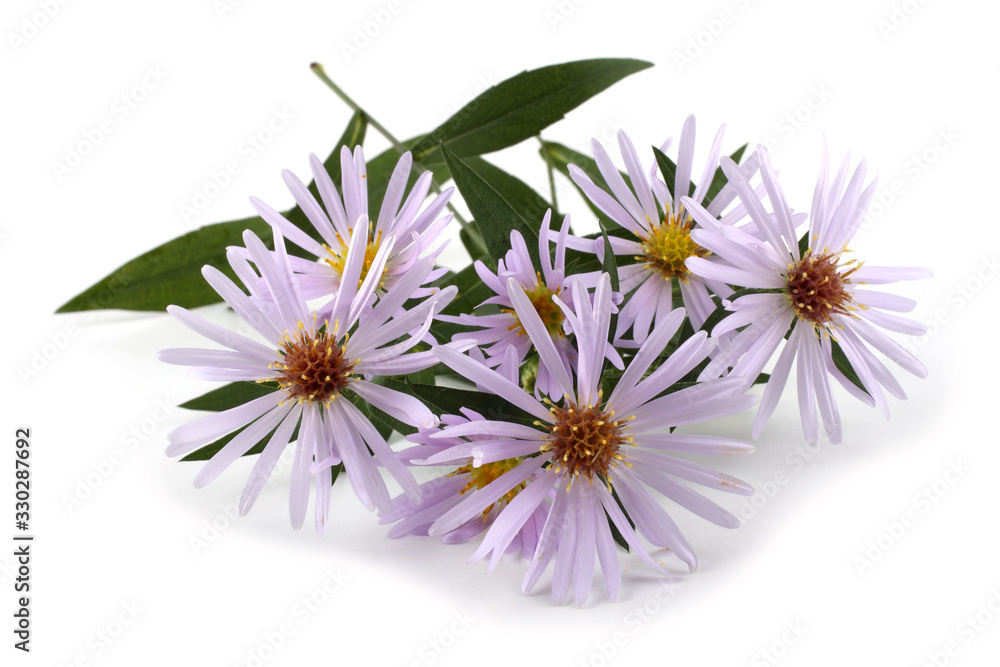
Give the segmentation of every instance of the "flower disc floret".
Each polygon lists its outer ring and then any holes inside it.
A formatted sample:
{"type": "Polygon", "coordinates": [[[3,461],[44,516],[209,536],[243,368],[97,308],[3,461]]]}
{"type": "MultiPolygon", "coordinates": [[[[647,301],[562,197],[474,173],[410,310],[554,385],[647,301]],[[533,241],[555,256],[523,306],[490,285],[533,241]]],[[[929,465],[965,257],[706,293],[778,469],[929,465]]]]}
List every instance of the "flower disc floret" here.
{"type": "MultiPolygon", "coordinates": [[[[323,259],[342,278],[345,268],[347,255],[350,242],[344,240],[338,232],[335,237],[340,246],[335,250],[325,243],[323,247],[331,256],[323,259]]],[[[382,234],[381,230],[377,232],[373,239],[369,230],[368,235],[369,239],[366,246],[364,258],[358,282],[359,289],[368,273],[381,246],[382,234]]],[[[386,274],[386,269],[384,269],[377,288],[381,289],[384,285],[386,274]]],[[[353,235],[353,227],[349,232],[353,235]]]]}
{"type": "MultiPolygon", "coordinates": [[[[529,299],[549,335],[564,337],[562,326],[565,318],[561,310],[551,297],[560,295],[561,287],[550,289],[542,278],[539,271],[538,276],[538,283],[534,288],[525,290],[525,294],[529,299]]],[[[509,313],[515,317],[515,323],[508,328],[511,332],[516,329],[519,335],[525,335],[524,328],[514,309],[505,309],[501,311],[509,313]]]]}
{"type": "Polygon", "coordinates": [[[543,452],[551,452],[554,471],[558,473],[565,471],[574,478],[581,476],[593,479],[594,475],[606,476],[611,467],[624,458],[619,452],[620,447],[631,443],[631,439],[623,434],[627,419],[616,420],[614,410],[605,411],[594,405],[578,405],[566,399],[564,406],[549,408],[556,419],[546,443],[541,448],[543,452]]]}
{"type": "MultiPolygon", "coordinates": [[[[459,496],[474,490],[482,489],[504,474],[516,468],[521,462],[521,458],[513,458],[474,466],[471,461],[452,472],[447,476],[458,476],[463,475],[467,476],[467,483],[459,492],[459,496]]],[[[495,506],[502,507],[512,501],[519,491],[523,489],[526,484],[522,483],[509,490],[497,503],[492,504],[483,511],[482,516],[484,521],[495,506]]]]}
{"type": "Polygon", "coordinates": [[[287,331],[282,338],[282,346],[279,350],[283,360],[274,362],[271,367],[279,372],[274,378],[293,400],[318,404],[330,404],[352,380],[353,363],[348,360],[345,353],[346,341],[343,346],[337,346],[335,339],[336,331],[330,331],[328,323],[318,331],[308,329],[299,321],[297,330],[290,335],[287,331]]]}
{"type": "Polygon", "coordinates": [[[692,222],[686,215],[668,215],[663,223],[652,227],[648,236],[642,243],[646,255],[635,258],[642,261],[660,274],[664,280],[677,279],[686,283],[690,274],[684,263],[688,257],[707,257],[710,253],[692,240],[690,234],[692,222]]]}
{"type": "Polygon", "coordinates": [[[841,254],[826,251],[816,255],[811,249],[798,261],[788,266],[786,290],[791,307],[798,318],[818,327],[826,327],[831,326],[833,315],[850,315],[852,310],[858,309],[853,303],[851,292],[847,289],[851,282],[851,275],[861,267],[853,260],[841,264],[841,254]]]}

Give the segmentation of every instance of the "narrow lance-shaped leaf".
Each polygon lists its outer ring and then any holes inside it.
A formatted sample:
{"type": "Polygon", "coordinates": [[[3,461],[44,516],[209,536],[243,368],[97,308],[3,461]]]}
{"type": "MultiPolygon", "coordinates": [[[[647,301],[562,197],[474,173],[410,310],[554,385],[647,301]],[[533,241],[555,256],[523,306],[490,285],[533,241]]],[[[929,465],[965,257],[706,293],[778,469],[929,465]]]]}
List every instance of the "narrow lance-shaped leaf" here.
{"type": "MultiPolygon", "coordinates": [[[[581,169],[599,187],[606,191],[610,191],[594,159],[590,157],[556,142],[544,141],[540,151],[543,158],[565,177],[569,178],[569,171],[568,166],[572,164],[581,169]]],[[[586,197],[581,189],[573,182],[574,187],[580,194],[588,206],[605,228],[611,230],[610,234],[615,236],[615,232],[621,228],[602,212],[586,197]]],[[[626,174],[621,175],[629,186],[630,182],[626,174]]]]}
{"type": "MultiPolygon", "coordinates": [[[[703,207],[708,207],[721,190],[727,184],[728,180],[721,168],[717,167],[710,185],[702,202],[703,207]]],[[[739,163],[748,145],[744,144],[735,151],[729,156],[735,163],[739,163]]]]}
{"type": "MultiPolygon", "coordinates": [[[[201,274],[202,266],[210,265],[234,277],[226,259],[226,249],[230,246],[241,246],[243,230],[252,230],[268,247],[272,245],[272,230],[259,216],[212,224],[193,231],[157,247],[126,263],[60,307],[57,313],[104,309],[118,309],[144,311],[161,311],[171,304],[192,308],[222,301],[215,291],[206,283],[201,274]]],[[[339,145],[347,145],[352,148],[363,140],[368,123],[363,114],[358,113],[353,116],[338,144],[324,164],[336,184],[340,181],[339,145]]],[[[289,220],[314,237],[319,237],[300,208],[296,206],[284,214],[289,220]]],[[[316,186],[312,182],[309,187],[316,197],[316,186]]],[[[288,246],[291,253],[300,252],[293,246],[288,246]]]]}
{"type": "MultiPolygon", "coordinates": [[[[181,462],[204,461],[209,460],[242,431],[247,427],[245,426],[213,442],[180,459],[181,462]]],[[[242,456],[253,456],[261,454],[272,436],[277,429],[274,429],[246,452],[242,456]]],[[[335,483],[343,469],[343,463],[331,467],[331,485],[335,483]]],[[[299,427],[297,423],[290,437],[290,443],[294,443],[298,439],[299,427]]]]}
{"type": "Polygon", "coordinates": [[[508,173],[482,158],[474,157],[464,160],[467,165],[475,171],[503,197],[537,233],[546,212],[552,208],[552,204],[530,186],[515,176],[508,173]]]}
{"type": "MultiPolygon", "coordinates": [[[[271,392],[279,390],[275,383],[236,382],[225,385],[184,403],[179,406],[186,409],[212,411],[217,412],[236,407],[271,392]]],[[[347,392],[342,397],[354,403],[373,424],[384,438],[389,438],[397,423],[404,433],[412,431],[362,400],[351,392],[347,392]]],[[[202,447],[181,459],[183,461],[197,461],[209,459],[242,430],[241,428],[236,431],[202,447]]],[[[262,451],[271,434],[270,433],[246,452],[243,456],[256,455],[262,451]]],[[[297,426],[290,440],[294,441],[297,437],[297,426]]],[[[378,382],[384,378],[375,378],[378,382]]]]}
{"type": "MultiPolygon", "coordinates": [[[[443,288],[452,285],[458,287],[458,291],[454,299],[442,310],[441,314],[455,316],[465,313],[470,313],[484,301],[494,295],[493,291],[478,277],[474,264],[470,264],[463,269],[441,280],[436,286],[443,288]]],[[[432,325],[430,331],[440,343],[449,342],[456,332],[467,330],[460,325],[437,320],[432,325]]]]}
{"type": "MultiPolygon", "coordinates": [[[[609,274],[611,291],[615,293],[620,292],[620,284],[617,261],[606,229],[602,222],[601,225],[604,243],[603,272],[609,274]]],[[[617,328],[617,324],[619,313],[614,311],[611,316],[608,337],[608,343],[613,344],[617,328]]],[[[606,366],[606,359],[603,365],[606,366]]]]}
{"type": "Polygon", "coordinates": [[[533,262],[538,267],[537,232],[529,219],[524,216],[524,212],[518,210],[481,174],[446,148],[444,152],[448,166],[458,189],[474,217],[488,253],[494,261],[501,259],[510,247],[510,232],[517,229],[524,238],[533,262]]]}
{"type": "Polygon", "coordinates": [[[440,145],[445,145],[458,157],[481,155],[509,147],[534,136],[588,99],[629,75],[650,67],[652,63],[628,59],[593,59],[559,64],[520,73],[487,90],[466,105],[414,146],[414,157],[427,166],[445,161],[440,145]]]}
{"type": "MultiPolygon", "coordinates": [[[[668,189],[674,199],[678,198],[675,192],[676,164],[654,145],[653,151],[659,168],[664,177],[668,189]]],[[[717,167],[705,196],[702,201],[702,205],[707,207],[728,181],[721,167],[717,167]]],[[[746,143],[729,156],[738,164],[747,147],[746,143]]],[[[696,184],[691,180],[687,195],[692,196],[696,188],[696,184]]]]}
{"type": "Polygon", "coordinates": [[[847,357],[842,348],[837,341],[831,339],[832,351],[832,358],[836,368],[853,384],[865,393],[870,395],[870,392],[865,387],[847,357]]]}

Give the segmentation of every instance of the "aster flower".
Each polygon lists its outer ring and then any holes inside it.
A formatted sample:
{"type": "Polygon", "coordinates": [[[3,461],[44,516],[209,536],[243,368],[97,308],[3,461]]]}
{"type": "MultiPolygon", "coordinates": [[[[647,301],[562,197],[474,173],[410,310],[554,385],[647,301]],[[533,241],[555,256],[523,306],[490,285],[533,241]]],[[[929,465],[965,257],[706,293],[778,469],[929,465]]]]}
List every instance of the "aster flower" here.
{"type": "Polygon", "coordinates": [[[600,388],[611,315],[610,278],[605,273],[599,281],[591,304],[579,279],[572,283],[575,312],[554,296],[572,326],[577,343],[576,383],[557,360],[557,352],[526,295],[514,279],[507,279],[508,295],[543,361],[548,364],[564,398],[557,402],[536,400],[511,380],[453,349],[437,348],[435,352],[444,364],[535,418],[534,424],[495,420],[476,420],[447,426],[429,438],[462,438],[468,440],[424,460],[432,465],[471,457],[474,466],[520,458],[518,464],[461,500],[431,524],[429,535],[446,535],[523,485],[493,522],[472,560],[491,555],[490,570],[546,499],[553,498],[521,590],[528,594],[554,557],[553,601],[565,602],[572,584],[577,605],[583,605],[589,595],[596,557],[603,572],[609,596],[616,599],[620,585],[620,570],[607,516],[637,555],[653,568],[664,571],[646,552],[635,530],[656,546],[669,548],[693,569],[697,566],[694,553],[674,522],[649,492],[651,488],[705,519],[726,527],[736,527],[738,519],[675,478],[730,492],[752,495],[753,489],[737,479],[667,453],[738,454],[752,451],[751,445],[726,438],[668,433],[667,429],[738,412],[752,405],[756,399],[743,393],[742,378],[714,380],[661,395],[705,358],[714,345],[703,331],[688,339],[653,372],[645,376],[684,320],[685,312],[679,308],[663,318],[643,344],[609,396],[600,388]],[[613,495],[615,491],[636,526],[634,530],[613,495]]]}
{"type": "MultiPolygon", "coordinates": [[[[403,493],[393,499],[391,511],[379,517],[382,524],[396,524],[387,532],[390,539],[408,535],[427,535],[432,524],[461,501],[467,492],[483,488],[519,464],[519,459],[507,459],[483,464],[471,457],[460,462],[459,467],[421,484],[421,501],[415,502],[403,493]]],[[[475,537],[483,532],[524,486],[523,482],[472,518],[441,536],[443,543],[460,543],[475,537]]],[[[398,457],[410,466],[416,461],[429,458],[466,442],[465,438],[454,436],[436,437],[439,429],[421,429],[418,433],[408,436],[409,440],[418,444],[399,453],[398,457]]],[[[505,549],[507,553],[521,552],[524,558],[530,558],[534,552],[546,515],[544,507],[537,507],[505,549]]],[[[451,426],[486,420],[482,415],[465,407],[460,415],[441,415],[442,425],[451,426]]]]}
{"type": "MultiPolygon", "coordinates": [[[[883,329],[916,336],[925,332],[925,325],[884,311],[907,312],[915,307],[914,301],[866,286],[930,277],[929,270],[911,267],[871,267],[850,259],[847,245],[860,226],[875,189],[875,180],[865,187],[866,164],[863,160],[848,180],[850,156],[830,182],[826,150],[813,198],[807,249],[801,252],[786,199],[763,147],[758,148],[761,172],[773,213],[769,213],[751,191],[748,181],[732,161],[723,158],[722,167],[761,232],[760,238],[728,226],[692,231],[694,240],[726,262],[718,263],[693,256],[686,264],[695,275],[761,291],[734,299],[727,308],[734,311],[713,329],[713,336],[742,329],[703,371],[702,378],[722,376],[732,365],[731,375],[745,377],[748,383],[759,374],[787,335],[787,340],[769,377],[754,424],[753,435],[756,440],[775,409],[794,360],[797,366],[799,407],[806,439],[813,444],[818,438],[817,409],[831,443],[842,440],[841,422],[830,382],[831,375],[851,394],[889,414],[885,392],[905,400],[903,388],[868,346],[920,378],[926,376],[926,368],[910,353],[884,333],[883,329]],[[863,392],[836,366],[834,354],[842,352],[863,388],[863,392]]],[[[684,202],[698,221],[711,214],[689,200],[684,202]]]]}
{"type": "MultiPolygon", "coordinates": [[[[618,320],[616,342],[632,327],[633,341],[619,341],[636,347],[644,341],[653,322],[664,319],[673,309],[673,280],[678,282],[683,303],[695,328],[699,328],[716,307],[708,290],[725,297],[733,292],[722,282],[693,275],[684,264],[688,257],[705,257],[709,252],[693,240],[691,232],[694,221],[658,174],[655,164],[647,174],[629,137],[623,132],[618,132],[618,143],[631,185],[627,184],[601,144],[596,139],[591,142],[596,163],[611,193],[599,187],[576,165],[569,165],[570,176],[594,205],[619,225],[634,235],[636,240],[608,237],[615,255],[634,257],[638,263],[618,265],[620,287],[623,295],[634,292],[623,307],[618,320]]],[[[689,115],[682,129],[672,192],[687,194],[692,183],[695,136],[695,117],[689,115]]],[[[724,126],[718,130],[691,198],[698,203],[704,202],[719,163],[724,126]]],[[[706,206],[714,221],[734,199],[734,191],[727,186],[706,206]]],[[[724,222],[729,224],[744,217],[745,213],[741,206],[726,214],[724,222]]],[[[573,246],[586,251],[603,253],[603,238],[592,247],[587,244],[573,246]]],[[[751,159],[742,168],[751,176],[757,167],[751,159]]],[[[660,150],[665,153],[671,147],[669,139],[660,150]]]]}
{"type": "MultiPolygon", "coordinates": [[[[511,231],[511,248],[499,262],[496,274],[490,271],[482,261],[476,261],[474,266],[483,283],[496,294],[477,306],[500,306],[500,313],[485,315],[461,314],[457,316],[442,315],[438,319],[481,328],[475,331],[464,331],[454,335],[453,340],[470,340],[481,346],[489,366],[496,367],[505,364],[511,368],[502,368],[501,373],[517,375],[517,370],[534,349],[532,343],[508,296],[506,285],[508,279],[514,279],[529,299],[559,355],[560,363],[571,369],[575,356],[575,350],[567,335],[572,333],[561,310],[552,297],[560,296],[566,306],[573,308],[572,294],[566,288],[565,253],[571,216],[565,216],[561,229],[555,236],[556,246],[554,263],[549,251],[551,213],[549,209],[543,218],[538,241],[539,270],[534,266],[523,237],[517,230],[511,231]]],[[[560,394],[545,363],[539,360],[534,383],[536,394],[560,394]]],[[[623,363],[614,348],[608,345],[606,352],[620,369],[623,363]]]]}
{"type": "Polygon", "coordinates": [[[405,374],[426,368],[437,362],[430,352],[407,353],[427,331],[436,312],[454,296],[455,288],[444,289],[408,310],[401,309],[412,293],[409,284],[424,281],[431,270],[430,260],[421,260],[371,309],[368,305],[396,241],[390,233],[371,261],[371,270],[358,288],[357,281],[366,260],[364,235],[353,236],[345,258],[344,281],[334,300],[329,319],[320,319],[307,306],[292,276],[282,236],[276,232],[273,254],[251,231],[244,234],[246,254],[231,248],[227,258],[249,295],[214,267],[205,266],[202,275],[236,313],[265,340],[265,344],[217,326],[181,307],[170,306],[167,310],[189,328],[228,349],[167,349],[158,354],[163,362],[191,366],[190,375],[204,380],[274,382],[280,389],[245,404],[178,427],[169,434],[168,456],[185,455],[225,435],[241,430],[205,464],[194,480],[197,488],[206,485],[260,441],[268,438],[239,500],[239,511],[244,515],[256,500],[296,426],[300,427],[292,468],[290,495],[291,523],[298,529],[303,523],[308,501],[311,469],[316,462],[316,531],[324,530],[329,512],[332,465],[342,462],[354,491],[367,508],[388,511],[391,499],[376,464],[382,465],[414,501],[421,497],[415,480],[360,409],[348,398],[350,394],[408,425],[430,428],[438,419],[415,398],[373,383],[374,376],[405,374]]]}
{"type": "MultiPolygon", "coordinates": [[[[309,301],[335,294],[343,281],[348,249],[355,234],[360,231],[366,240],[364,259],[358,283],[365,279],[378,252],[390,235],[396,239],[376,287],[376,293],[382,294],[394,287],[403,277],[413,278],[408,272],[418,261],[436,258],[447,242],[436,242],[452,218],[451,214],[441,215],[453,192],[450,187],[425,205],[433,175],[427,170],[420,175],[404,202],[403,198],[412,166],[412,155],[408,152],[402,155],[392,174],[377,218],[369,215],[366,164],[361,147],[356,147],[353,153],[345,146],[341,149],[342,199],[320,160],[314,155],[310,155],[310,166],[323,206],[319,204],[303,182],[288,170],[282,172],[283,180],[299,206],[324,242],[319,242],[290,222],[266,203],[252,197],[250,203],[261,217],[290,241],[318,259],[313,261],[292,256],[287,260],[296,275],[303,295],[309,301]]],[[[412,284],[412,296],[418,298],[432,294],[433,288],[421,286],[440,277],[447,269],[441,268],[428,273],[420,283],[412,284]]]]}

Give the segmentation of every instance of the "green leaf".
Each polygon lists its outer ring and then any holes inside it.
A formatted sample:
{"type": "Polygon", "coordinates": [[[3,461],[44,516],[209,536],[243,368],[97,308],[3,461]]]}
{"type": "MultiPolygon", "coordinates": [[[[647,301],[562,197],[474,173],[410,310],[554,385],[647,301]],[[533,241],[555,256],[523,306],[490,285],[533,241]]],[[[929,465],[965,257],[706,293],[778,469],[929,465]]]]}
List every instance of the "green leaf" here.
{"type": "Polygon", "coordinates": [[[483,415],[487,419],[494,420],[511,421],[533,427],[535,418],[522,410],[493,395],[483,392],[433,385],[412,384],[403,380],[389,378],[385,386],[418,398],[436,415],[452,414],[459,415],[462,408],[468,408],[483,415]]]}
{"type": "Polygon", "coordinates": [[[423,138],[413,149],[415,158],[427,166],[438,163],[445,159],[440,148],[442,143],[458,157],[481,155],[509,147],[534,136],[588,99],[629,75],[650,67],[652,63],[628,59],[597,59],[565,63],[523,72],[488,89],[423,138]]]}
{"type": "Polygon", "coordinates": [[[513,209],[520,212],[520,216],[530,225],[535,232],[536,239],[545,213],[552,208],[551,204],[531,187],[519,179],[481,158],[473,157],[465,160],[465,163],[477,173],[497,191],[510,205],[513,209]]]}
{"type": "MultiPolygon", "coordinates": [[[[699,330],[703,330],[711,334],[712,329],[724,318],[733,313],[725,308],[718,296],[712,299],[720,301],[715,309],[701,326],[699,330]]],[[[736,291],[724,300],[731,302],[743,296],[751,294],[772,293],[783,293],[786,291],[781,288],[747,288],[736,291]]]]}
{"type": "MultiPolygon", "coordinates": [[[[388,440],[394,430],[405,435],[415,432],[417,430],[398,421],[374,407],[352,392],[343,395],[364,414],[384,439],[388,440]]],[[[376,377],[371,380],[376,384],[384,385],[385,377],[376,377]]]]}
{"type": "Polygon", "coordinates": [[[832,358],[836,367],[848,380],[862,391],[869,395],[871,394],[864,386],[840,345],[837,341],[831,339],[832,353],[832,358]]]}
{"type": "MultiPolygon", "coordinates": [[[[617,261],[606,228],[600,222],[604,241],[604,255],[602,268],[603,272],[608,274],[610,279],[610,287],[613,292],[620,292],[620,285],[617,261]]],[[[617,328],[619,313],[613,312],[611,316],[608,337],[608,343],[613,344],[617,328]]]]}
{"type": "Polygon", "coordinates": [[[497,189],[497,185],[488,181],[485,174],[479,172],[445,148],[444,153],[447,164],[458,189],[473,215],[490,257],[495,261],[501,259],[510,248],[510,232],[515,229],[523,235],[534,266],[538,266],[538,234],[531,221],[524,216],[525,211],[516,209],[497,189]]]}
{"type": "MultiPolygon", "coordinates": [[[[702,207],[703,205],[706,209],[722,189],[728,182],[727,178],[720,167],[717,167],[713,176],[713,179],[702,202],[702,207]]],[[[748,145],[744,144],[729,156],[738,165],[748,145]]]]}
{"type": "MultiPolygon", "coordinates": [[[[459,289],[456,297],[442,310],[440,314],[455,316],[465,313],[472,313],[474,309],[487,299],[495,296],[494,292],[480,279],[473,264],[469,264],[462,270],[449,276],[441,281],[437,285],[443,288],[454,284],[459,289]]],[[[439,320],[435,320],[431,327],[431,332],[441,343],[450,341],[455,333],[468,330],[465,326],[439,320]]]]}
{"type": "MultiPolygon", "coordinates": [[[[249,426],[249,424],[239,428],[235,431],[187,455],[180,459],[181,462],[209,460],[234,438],[249,426]]],[[[247,456],[257,455],[261,453],[277,428],[276,427],[257,443],[242,455],[247,456]]],[[[290,437],[289,442],[293,442],[298,439],[299,426],[297,424],[290,437]]]]}
{"type": "MultiPolygon", "coordinates": [[[[243,246],[242,233],[249,228],[269,247],[273,247],[271,228],[258,216],[247,218],[205,226],[159,246],[126,263],[60,307],[56,312],[60,313],[104,309],[118,309],[142,311],[161,311],[171,304],[192,308],[222,301],[202,277],[201,268],[210,264],[232,278],[236,278],[226,259],[227,246],[243,246]]],[[[363,139],[368,122],[362,114],[354,114],[340,141],[351,147],[363,139]]],[[[298,206],[284,214],[289,220],[314,237],[319,236],[298,206]]],[[[340,179],[339,143],[324,164],[336,184],[340,179]]],[[[308,188],[317,197],[316,185],[312,182],[308,188]]],[[[297,248],[290,246],[288,251],[296,255],[297,248]]]]}
{"type": "Polygon", "coordinates": [[[155,248],[126,263],[60,307],[56,312],[62,313],[104,309],[119,309],[141,311],[163,311],[168,305],[175,304],[190,308],[218,302],[222,300],[202,277],[201,270],[204,265],[210,265],[224,272],[231,278],[235,277],[226,259],[226,247],[243,245],[242,235],[244,230],[249,229],[259,236],[264,243],[270,246],[272,239],[271,229],[260,217],[254,217],[236,221],[213,224],[191,232],[155,248]]]}
{"type": "Polygon", "coordinates": [[[803,255],[804,257],[810,246],[810,235],[808,231],[799,239],[798,243],[800,255],[801,258],[803,255]]]}
{"type": "MultiPolygon", "coordinates": [[[[544,141],[540,152],[543,158],[555,167],[560,173],[569,178],[569,171],[568,166],[572,164],[581,169],[599,187],[610,193],[610,189],[600,172],[595,160],[591,157],[578,152],[559,143],[544,141]]],[[[614,235],[620,228],[617,224],[596,207],[576,184],[571,181],[588,206],[600,222],[606,227],[611,230],[610,234],[614,235]]],[[[631,187],[630,181],[626,174],[622,174],[623,180],[631,187]]]]}
{"type": "MultiPolygon", "coordinates": [[[[618,545],[627,552],[631,551],[629,545],[610,516],[605,512],[613,538],[618,545]]],[[[628,513],[618,495],[616,490],[612,489],[612,495],[618,506],[622,514],[623,514],[634,531],[635,524],[628,513]]]]}
{"type": "MultiPolygon", "coordinates": [[[[380,211],[385,193],[395,167],[402,154],[394,148],[390,147],[373,158],[366,160],[366,179],[368,187],[368,209],[374,219],[380,211]]],[[[433,173],[433,182],[440,186],[450,179],[450,174],[445,165],[442,163],[434,166],[433,173]]],[[[424,169],[415,159],[414,166],[411,170],[406,188],[408,192],[424,169]]],[[[409,149],[421,140],[422,135],[403,142],[403,146],[409,149]]]]}
{"type": "Polygon", "coordinates": [[[201,396],[180,404],[181,408],[193,410],[216,411],[222,411],[233,408],[278,390],[276,383],[234,382],[215,389],[201,396]]]}
{"type": "MultiPolygon", "coordinates": [[[[653,152],[658,166],[664,178],[666,186],[670,192],[671,196],[676,202],[678,195],[674,192],[675,188],[676,172],[676,164],[660,150],[653,145],[653,152]]],[[[694,182],[689,182],[688,192],[680,196],[689,196],[693,195],[695,188],[694,182]]]]}

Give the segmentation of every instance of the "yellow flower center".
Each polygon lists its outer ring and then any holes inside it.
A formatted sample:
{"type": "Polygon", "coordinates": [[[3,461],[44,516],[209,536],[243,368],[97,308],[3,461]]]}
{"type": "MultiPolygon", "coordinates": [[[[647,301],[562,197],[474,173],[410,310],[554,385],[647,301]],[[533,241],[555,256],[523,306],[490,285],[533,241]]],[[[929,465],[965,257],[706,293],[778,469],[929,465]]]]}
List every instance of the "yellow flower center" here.
{"type": "MultiPolygon", "coordinates": [[[[329,253],[331,257],[323,259],[342,277],[344,273],[350,239],[346,241],[337,233],[336,237],[339,247],[334,249],[324,243],[323,246],[329,253]]],[[[364,259],[358,282],[359,289],[370,269],[380,247],[381,237],[381,230],[372,240],[369,226],[368,236],[369,240],[366,246],[364,259]]],[[[386,272],[384,269],[377,288],[381,288],[384,282],[386,272]]],[[[350,232],[352,236],[355,230],[351,228],[350,232]]]]}
{"type": "Polygon", "coordinates": [[[640,261],[644,261],[663,276],[664,280],[677,279],[683,282],[687,282],[689,274],[684,261],[691,256],[704,257],[711,253],[692,240],[690,234],[692,221],[682,212],[678,214],[668,214],[662,224],[654,225],[648,236],[642,243],[645,253],[644,257],[635,257],[640,261]]]}
{"type": "MultiPolygon", "coordinates": [[[[524,291],[549,334],[555,336],[564,336],[562,325],[565,318],[559,306],[553,301],[552,297],[560,293],[561,287],[553,291],[543,282],[540,272],[537,274],[538,284],[530,290],[524,291]]],[[[510,326],[509,330],[519,329],[518,335],[525,335],[524,328],[514,309],[502,309],[502,311],[513,315],[516,323],[510,326]]]]}
{"type": "MultiPolygon", "coordinates": [[[[521,461],[518,457],[495,462],[486,463],[474,468],[471,462],[456,469],[448,476],[464,475],[468,476],[468,481],[458,494],[462,495],[468,491],[485,487],[507,472],[517,467],[521,461]]],[[[523,482],[504,495],[495,503],[486,508],[482,514],[484,520],[495,505],[499,504],[501,508],[510,502],[527,484],[523,482]]]]}

